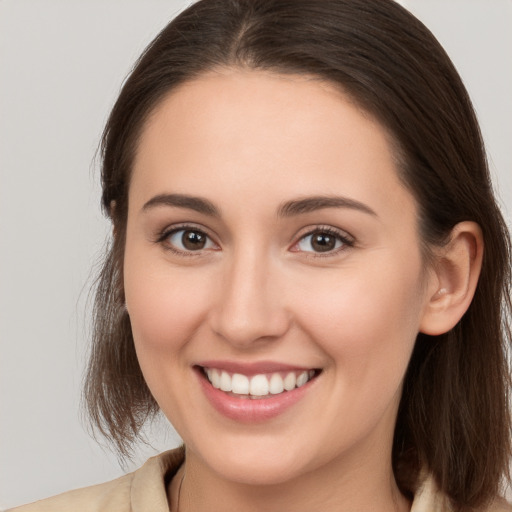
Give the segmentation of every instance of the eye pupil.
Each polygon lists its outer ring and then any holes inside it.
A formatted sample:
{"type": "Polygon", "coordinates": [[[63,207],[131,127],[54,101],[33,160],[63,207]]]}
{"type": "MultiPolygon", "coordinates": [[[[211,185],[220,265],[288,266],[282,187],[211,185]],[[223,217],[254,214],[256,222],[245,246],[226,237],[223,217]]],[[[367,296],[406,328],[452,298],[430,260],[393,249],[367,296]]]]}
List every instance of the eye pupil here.
{"type": "Polygon", "coordinates": [[[206,244],[206,236],[201,233],[196,231],[187,230],[183,232],[182,239],[182,243],[185,248],[189,250],[198,250],[203,249],[206,244]]]}
{"type": "Polygon", "coordinates": [[[327,233],[319,233],[312,236],[311,244],[314,250],[318,252],[325,252],[335,249],[336,241],[335,237],[327,233]]]}

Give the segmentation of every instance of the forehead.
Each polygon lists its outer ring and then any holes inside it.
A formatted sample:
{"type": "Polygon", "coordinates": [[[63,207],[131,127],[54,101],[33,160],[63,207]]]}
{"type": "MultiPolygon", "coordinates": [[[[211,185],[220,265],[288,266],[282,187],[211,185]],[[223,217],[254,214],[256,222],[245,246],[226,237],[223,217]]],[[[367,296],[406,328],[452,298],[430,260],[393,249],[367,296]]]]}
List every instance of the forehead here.
{"type": "Polygon", "coordinates": [[[249,187],[253,195],[271,196],[275,190],[292,196],[330,193],[334,191],[363,200],[370,196],[396,194],[410,202],[411,198],[399,180],[390,136],[380,124],[356,105],[339,87],[311,76],[281,75],[265,71],[222,69],[206,74],[171,91],[154,110],[142,132],[135,161],[130,194],[147,197],[158,192],[157,187],[166,188],[165,192],[189,192],[192,187],[196,193],[209,193],[213,182],[226,184],[227,196],[232,188],[249,187]]]}

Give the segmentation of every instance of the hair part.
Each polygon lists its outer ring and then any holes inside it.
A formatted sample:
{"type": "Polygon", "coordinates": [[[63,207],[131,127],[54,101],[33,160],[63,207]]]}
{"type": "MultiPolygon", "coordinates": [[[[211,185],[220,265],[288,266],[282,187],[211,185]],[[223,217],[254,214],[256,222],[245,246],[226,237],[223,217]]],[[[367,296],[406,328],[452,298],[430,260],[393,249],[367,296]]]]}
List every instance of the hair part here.
{"type": "Polygon", "coordinates": [[[149,116],[167,93],[207,72],[226,67],[315,76],[338,86],[361,108],[377,119],[393,138],[400,177],[418,203],[420,232],[425,250],[444,243],[457,222],[472,220],[482,227],[485,248],[481,276],[472,304],[457,326],[448,333],[434,337],[419,333],[404,383],[393,443],[393,470],[401,493],[411,498],[418,486],[421,468],[428,468],[457,511],[486,504],[498,494],[501,478],[507,477],[511,450],[508,398],[510,379],[506,353],[510,343],[511,281],[511,252],[509,232],[494,199],[483,142],[471,101],[450,59],[428,29],[402,7],[390,0],[202,0],[192,5],[171,22],[144,51],[124,85],[109,118],[102,139],[102,206],[113,222],[117,232],[98,280],[94,313],[94,335],[84,394],[92,422],[111,440],[120,453],[127,456],[145,421],[159,410],[147,387],[136,358],[128,313],[124,310],[123,263],[130,178],[138,141],[149,116]]]}

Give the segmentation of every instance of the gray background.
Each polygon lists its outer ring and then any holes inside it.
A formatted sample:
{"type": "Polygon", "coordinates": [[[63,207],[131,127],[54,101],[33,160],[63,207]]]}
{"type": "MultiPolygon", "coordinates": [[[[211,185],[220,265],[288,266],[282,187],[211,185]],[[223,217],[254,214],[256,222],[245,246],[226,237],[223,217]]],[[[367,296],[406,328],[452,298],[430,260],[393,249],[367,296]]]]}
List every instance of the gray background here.
{"type": "MultiPolygon", "coordinates": [[[[123,473],[115,457],[89,438],[80,418],[79,397],[88,337],[87,299],[92,268],[110,228],[99,212],[98,170],[94,157],[102,127],[123,80],[137,56],[169,19],[190,2],[179,0],[87,0],[0,0],[0,455],[0,509],[112,478],[123,473]]],[[[461,72],[475,104],[489,152],[491,168],[510,225],[512,197],[512,0],[405,0],[405,4],[426,23],[443,44],[461,72]]],[[[162,422],[149,434],[155,443],[139,448],[131,470],[151,454],[179,443],[177,436],[162,422]]]]}

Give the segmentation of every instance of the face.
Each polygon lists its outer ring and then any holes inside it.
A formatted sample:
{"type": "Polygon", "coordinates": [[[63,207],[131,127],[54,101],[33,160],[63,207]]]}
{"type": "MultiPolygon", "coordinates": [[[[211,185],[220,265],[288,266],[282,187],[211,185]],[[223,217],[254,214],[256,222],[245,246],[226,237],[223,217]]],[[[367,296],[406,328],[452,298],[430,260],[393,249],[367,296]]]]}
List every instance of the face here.
{"type": "Polygon", "coordinates": [[[259,71],[219,70],[181,86],[164,99],[144,127],[135,161],[130,189],[124,271],[126,301],[140,365],[152,394],[184,440],[191,457],[224,478],[245,483],[280,483],[321,468],[389,464],[393,430],[404,375],[425,307],[426,274],[420,251],[415,200],[400,182],[386,131],[333,86],[309,77],[277,75],[259,71]]]}

